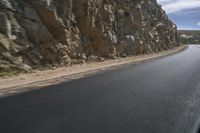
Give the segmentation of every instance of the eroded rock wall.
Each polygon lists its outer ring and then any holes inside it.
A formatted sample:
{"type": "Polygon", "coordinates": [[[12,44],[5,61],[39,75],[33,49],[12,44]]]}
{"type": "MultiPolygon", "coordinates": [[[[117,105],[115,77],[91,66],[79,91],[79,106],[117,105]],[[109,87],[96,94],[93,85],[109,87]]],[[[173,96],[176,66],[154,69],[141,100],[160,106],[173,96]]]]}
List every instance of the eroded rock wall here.
{"type": "Polygon", "coordinates": [[[165,13],[157,3],[156,0],[0,0],[0,71],[7,69],[15,69],[28,71],[29,69],[47,66],[61,66],[101,57],[106,58],[114,58],[118,56],[133,55],[155,52],[168,49],[179,45],[179,38],[176,27],[168,18],[165,13]]]}

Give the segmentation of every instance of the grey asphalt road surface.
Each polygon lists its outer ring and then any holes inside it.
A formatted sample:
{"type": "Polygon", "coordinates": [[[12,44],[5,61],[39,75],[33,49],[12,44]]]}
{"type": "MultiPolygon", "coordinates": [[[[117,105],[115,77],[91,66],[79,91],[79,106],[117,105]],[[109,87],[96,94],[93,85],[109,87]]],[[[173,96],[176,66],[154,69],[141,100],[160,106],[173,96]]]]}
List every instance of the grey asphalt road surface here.
{"type": "Polygon", "coordinates": [[[136,64],[131,64],[115,70],[110,70],[83,78],[43,88],[25,93],[12,96],[6,97],[0,99],[0,133],[195,133],[199,127],[200,115],[200,47],[192,45],[188,49],[176,54],[136,64]]]}

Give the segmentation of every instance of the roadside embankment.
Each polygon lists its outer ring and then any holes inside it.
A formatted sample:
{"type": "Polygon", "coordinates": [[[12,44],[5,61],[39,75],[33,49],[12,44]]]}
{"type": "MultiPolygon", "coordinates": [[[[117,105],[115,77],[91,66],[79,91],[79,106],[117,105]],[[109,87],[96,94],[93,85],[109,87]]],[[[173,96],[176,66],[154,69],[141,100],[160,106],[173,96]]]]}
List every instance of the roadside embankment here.
{"type": "Polygon", "coordinates": [[[72,65],[74,66],[69,67],[65,67],[59,68],[52,70],[44,70],[42,71],[36,70],[31,73],[28,73],[17,75],[18,76],[0,78],[0,97],[6,96],[19,93],[25,92],[27,91],[37,89],[46,86],[57,84],[75,79],[81,78],[85,76],[99,72],[116,68],[124,66],[125,64],[129,64],[136,63],[144,61],[161,57],[176,53],[181,51],[187,48],[187,46],[180,46],[175,48],[168,50],[156,53],[140,55],[136,56],[132,56],[124,58],[119,58],[111,60],[111,59],[103,61],[104,62],[93,62],[82,64],[72,65]]]}

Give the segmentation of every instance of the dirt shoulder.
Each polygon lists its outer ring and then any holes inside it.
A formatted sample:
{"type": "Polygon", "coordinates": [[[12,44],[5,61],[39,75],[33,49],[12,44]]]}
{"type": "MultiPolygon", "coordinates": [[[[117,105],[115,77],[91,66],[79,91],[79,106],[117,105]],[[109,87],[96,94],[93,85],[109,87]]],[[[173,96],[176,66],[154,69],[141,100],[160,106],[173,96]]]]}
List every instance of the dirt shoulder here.
{"type": "Polygon", "coordinates": [[[119,58],[112,60],[106,60],[103,62],[94,62],[77,65],[74,65],[70,67],[67,67],[57,68],[54,70],[34,71],[33,73],[21,74],[17,76],[5,78],[0,78],[0,97],[2,97],[15,94],[24,92],[36,89],[46,86],[50,85],[57,84],[75,79],[81,78],[87,75],[92,74],[110,69],[112,69],[121,66],[125,64],[136,63],[143,61],[160,57],[175,53],[185,49],[188,46],[181,46],[169,50],[160,52],[158,53],[146,54],[137,56],[133,56],[124,58],[119,58]]]}

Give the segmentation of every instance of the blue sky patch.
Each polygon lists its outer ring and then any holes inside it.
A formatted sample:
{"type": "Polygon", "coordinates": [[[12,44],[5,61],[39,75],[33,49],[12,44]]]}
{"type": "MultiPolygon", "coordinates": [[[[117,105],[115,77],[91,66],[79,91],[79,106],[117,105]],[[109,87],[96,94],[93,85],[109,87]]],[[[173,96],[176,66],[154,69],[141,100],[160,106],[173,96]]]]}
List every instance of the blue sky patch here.
{"type": "Polygon", "coordinates": [[[193,30],[200,30],[200,0],[157,0],[160,5],[162,5],[162,7],[166,12],[171,20],[178,25],[178,29],[193,30]]]}

